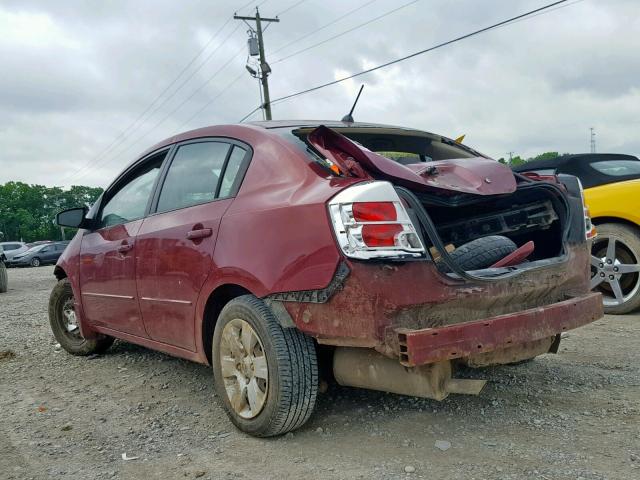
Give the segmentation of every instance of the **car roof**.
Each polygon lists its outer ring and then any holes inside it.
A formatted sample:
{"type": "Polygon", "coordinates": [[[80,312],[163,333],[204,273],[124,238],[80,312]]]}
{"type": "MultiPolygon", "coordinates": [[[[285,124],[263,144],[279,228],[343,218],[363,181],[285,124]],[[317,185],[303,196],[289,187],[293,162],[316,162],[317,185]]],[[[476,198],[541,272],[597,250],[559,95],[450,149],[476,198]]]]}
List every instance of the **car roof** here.
{"type": "Polygon", "coordinates": [[[581,154],[568,154],[549,159],[533,160],[511,168],[517,172],[523,172],[535,170],[550,169],[558,169],[559,167],[582,163],[592,163],[597,161],[624,160],[640,160],[636,157],[632,155],[609,153],[585,153],[581,154]]]}
{"type": "Polygon", "coordinates": [[[546,170],[552,170],[558,173],[567,173],[577,176],[581,181],[585,189],[586,188],[640,178],[637,174],[617,176],[608,175],[590,165],[596,162],[625,160],[630,161],[640,161],[637,157],[631,155],[621,154],[590,154],[581,154],[563,155],[552,159],[536,160],[528,162],[524,164],[512,167],[515,172],[522,172],[546,170]]]}

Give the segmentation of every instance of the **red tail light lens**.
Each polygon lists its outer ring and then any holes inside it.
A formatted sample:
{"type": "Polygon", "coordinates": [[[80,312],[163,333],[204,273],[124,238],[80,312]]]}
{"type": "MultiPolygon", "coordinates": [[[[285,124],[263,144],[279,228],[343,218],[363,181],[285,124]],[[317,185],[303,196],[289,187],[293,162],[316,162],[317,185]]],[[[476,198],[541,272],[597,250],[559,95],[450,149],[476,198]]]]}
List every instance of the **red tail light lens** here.
{"type": "Polygon", "coordinates": [[[352,210],[354,218],[357,222],[384,221],[397,221],[397,212],[393,202],[355,202],[352,206],[352,210]]]}
{"type": "Polygon", "coordinates": [[[395,236],[399,234],[403,231],[402,225],[396,224],[380,224],[382,225],[367,224],[362,227],[362,238],[365,244],[369,247],[395,247],[395,236]]]}

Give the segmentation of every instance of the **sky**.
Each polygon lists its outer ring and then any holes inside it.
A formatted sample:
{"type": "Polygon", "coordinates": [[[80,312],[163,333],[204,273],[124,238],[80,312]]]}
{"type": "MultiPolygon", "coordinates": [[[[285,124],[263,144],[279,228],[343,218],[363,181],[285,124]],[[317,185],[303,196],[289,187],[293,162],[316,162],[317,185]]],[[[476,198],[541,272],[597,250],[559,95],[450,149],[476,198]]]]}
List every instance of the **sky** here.
{"type": "MultiPolygon", "coordinates": [[[[207,125],[236,123],[260,104],[258,82],[246,72],[248,27],[231,16],[253,14],[258,3],[262,17],[279,16],[280,23],[271,23],[264,34],[272,98],[278,98],[410,54],[549,3],[552,0],[345,0],[175,1],[144,0],[98,1],[2,0],[0,8],[0,182],[17,181],[54,186],[87,185],[105,187],[127,165],[150,146],[173,134],[207,125]]],[[[349,109],[361,84],[366,85],[354,114],[355,120],[409,126],[452,137],[466,134],[465,143],[495,158],[517,155],[528,157],[547,151],[575,153],[589,151],[590,127],[595,128],[597,151],[640,155],[640,7],[637,0],[571,0],[568,5],[494,30],[337,85],[273,105],[273,119],[340,119],[349,109]]],[[[262,112],[257,110],[249,119],[260,120],[262,112]]]]}

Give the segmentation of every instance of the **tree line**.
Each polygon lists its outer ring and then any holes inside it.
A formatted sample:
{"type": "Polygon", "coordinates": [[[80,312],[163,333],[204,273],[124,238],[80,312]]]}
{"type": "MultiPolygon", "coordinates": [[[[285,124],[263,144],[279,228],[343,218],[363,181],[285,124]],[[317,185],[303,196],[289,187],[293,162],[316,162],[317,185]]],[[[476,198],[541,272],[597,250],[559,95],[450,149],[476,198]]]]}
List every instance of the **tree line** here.
{"type": "Polygon", "coordinates": [[[8,182],[0,186],[0,241],[18,241],[31,242],[41,240],[62,240],[64,235],[69,240],[74,233],[69,228],[64,231],[55,224],[55,215],[64,209],[93,204],[102,192],[101,188],[82,186],[72,186],[68,191],[58,187],[48,187],[41,185],[31,185],[20,182],[8,182]]]}
{"type": "MultiPolygon", "coordinates": [[[[518,156],[514,156],[507,158],[502,157],[498,159],[499,163],[508,164],[512,166],[516,166],[521,165],[527,162],[535,160],[542,160],[555,158],[562,155],[557,152],[546,152],[539,155],[533,157],[525,158],[518,156]]],[[[568,155],[568,153],[564,153],[563,155],[568,155]]]]}

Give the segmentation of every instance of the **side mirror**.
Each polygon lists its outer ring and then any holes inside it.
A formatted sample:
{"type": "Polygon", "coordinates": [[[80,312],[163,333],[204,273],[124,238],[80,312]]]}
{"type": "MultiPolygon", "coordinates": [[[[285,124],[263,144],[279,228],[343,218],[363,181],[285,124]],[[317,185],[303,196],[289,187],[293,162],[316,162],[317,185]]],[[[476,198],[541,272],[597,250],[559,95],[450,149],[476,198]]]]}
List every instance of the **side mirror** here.
{"type": "Polygon", "coordinates": [[[57,225],[65,227],[80,228],[84,228],[87,222],[86,219],[86,214],[88,213],[88,209],[85,207],[80,208],[74,208],[62,211],[56,215],[56,221],[57,225]]]}

